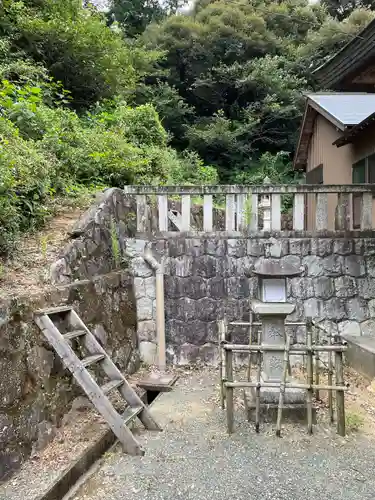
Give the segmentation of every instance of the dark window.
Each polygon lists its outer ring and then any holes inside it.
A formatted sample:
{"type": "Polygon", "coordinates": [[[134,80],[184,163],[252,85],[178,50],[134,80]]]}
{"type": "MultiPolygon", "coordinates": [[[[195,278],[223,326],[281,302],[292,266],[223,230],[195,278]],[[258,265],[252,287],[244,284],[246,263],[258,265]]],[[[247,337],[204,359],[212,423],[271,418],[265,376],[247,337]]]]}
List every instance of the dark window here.
{"type": "MultiPolygon", "coordinates": [[[[352,180],[353,184],[375,184],[375,153],[353,164],[352,169],[352,180]]],[[[361,215],[362,209],[362,198],[360,194],[353,194],[352,198],[353,204],[353,228],[355,229],[360,228],[361,215]]]]}
{"type": "Polygon", "coordinates": [[[323,164],[321,164],[316,167],[310,171],[306,173],[306,183],[309,184],[323,184],[323,164]]]}
{"type": "Polygon", "coordinates": [[[352,183],[354,184],[358,184],[365,183],[366,181],[366,159],[363,159],[358,162],[354,163],[352,169],[352,183]]]}
{"type": "Polygon", "coordinates": [[[368,170],[368,182],[371,184],[375,184],[375,154],[370,156],[369,156],[367,160],[368,164],[367,166],[368,170]]]}
{"type": "Polygon", "coordinates": [[[366,183],[375,184],[375,154],[362,159],[354,164],[353,163],[352,170],[352,180],[353,184],[357,184],[366,183]]]}

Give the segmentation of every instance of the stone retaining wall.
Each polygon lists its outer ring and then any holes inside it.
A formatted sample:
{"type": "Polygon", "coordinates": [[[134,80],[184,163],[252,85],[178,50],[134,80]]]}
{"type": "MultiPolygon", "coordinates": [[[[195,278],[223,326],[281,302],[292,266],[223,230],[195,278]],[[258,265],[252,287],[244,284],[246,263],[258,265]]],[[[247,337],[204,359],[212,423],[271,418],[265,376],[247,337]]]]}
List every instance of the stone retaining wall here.
{"type": "Polygon", "coordinates": [[[58,259],[51,267],[51,284],[66,284],[74,281],[87,279],[123,268],[126,263],[123,243],[126,238],[135,234],[136,224],[136,206],[134,198],[126,196],[122,189],[112,188],[100,193],[96,202],[76,223],[71,232],[71,242],[62,249],[58,259]]]}
{"type": "Polygon", "coordinates": [[[0,480],[10,474],[31,452],[39,450],[54,436],[54,429],[60,422],[62,417],[70,408],[70,403],[81,391],[67,371],[63,369],[61,362],[45,339],[33,320],[34,310],[64,304],[71,304],[104,346],[109,354],[123,372],[133,372],[139,367],[139,356],[137,348],[135,306],[132,281],[126,274],[121,272],[99,277],[90,281],[83,281],[55,289],[38,296],[21,296],[0,304],[0,480]]]}
{"type": "MultiPolygon", "coordinates": [[[[277,258],[305,268],[303,276],[288,280],[288,300],[296,303],[296,311],[289,319],[293,321],[303,321],[306,316],[310,316],[325,327],[343,334],[362,335],[375,335],[375,239],[354,237],[338,238],[265,238],[259,235],[248,238],[228,236],[224,233],[197,237],[168,233],[168,235],[155,237],[149,244],[157,258],[165,261],[165,302],[167,346],[169,361],[178,364],[199,360],[216,364],[217,320],[226,314],[228,320],[248,319],[249,299],[255,297],[257,292],[257,278],[251,275],[251,269],[261,257],[277,258]]],[[[146,240],[129,240],[127,246],[131,262],[137,301],[138,335],[142,356],[150,362],[155,352],[155,279],[152,271],[144,261],[142,256],[146,240]]],[[[246,327],[236,332],[238,341],[247,341],[246,327]]],[[[295,338],[305,333],[303,327],[294,327],[295,338]]]]}

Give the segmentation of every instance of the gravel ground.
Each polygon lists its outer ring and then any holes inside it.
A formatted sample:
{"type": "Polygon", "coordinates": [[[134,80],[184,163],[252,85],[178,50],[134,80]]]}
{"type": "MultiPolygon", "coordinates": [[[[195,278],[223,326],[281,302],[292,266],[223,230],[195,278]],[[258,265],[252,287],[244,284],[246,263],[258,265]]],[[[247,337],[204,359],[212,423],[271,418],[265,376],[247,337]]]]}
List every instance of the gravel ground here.
{"type": "Polygon", "coordinates": [[[172,392],[161,396],[151,408],[164,429],[162,433],[140,432],[139,437],[147,452],[143,458],[125,456],[118,448],[106,455],[100,468],[72,497],[76,500],[155,500],[228,500],[241,499],[262,500],[337,499],[358,500],[373,499],[375,494],[375,476],[373,470],[375,459],[374,438],[359,433],[343,438],[337,436],[334,429],[317,426],[312,437],[307,436],[305,426],[284,426],[282,439],[276,438],[271,425],[266,425],[257,436],[253,430],[253,426],[244,420],[244,412],[239,406],[236,412],[236,428],[233,436],[227,436],[225,428],[225,415],[218,406],[215,374],[207,372],[198,374],[187,374],[180,379],[172,392]]]}

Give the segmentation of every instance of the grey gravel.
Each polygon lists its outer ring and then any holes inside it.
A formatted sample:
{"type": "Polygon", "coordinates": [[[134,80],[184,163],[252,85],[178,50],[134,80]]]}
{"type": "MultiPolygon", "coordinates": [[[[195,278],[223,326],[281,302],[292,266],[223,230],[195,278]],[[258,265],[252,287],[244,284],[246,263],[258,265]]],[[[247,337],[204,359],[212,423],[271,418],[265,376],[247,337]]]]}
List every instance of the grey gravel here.
{"type": "Polygon", "coordinates": [[[375,448],[373,439],[360,434],[342,438],[336,435],[334,428],[317,427],[313,436],[307,436],[304,425],[283,426],[283,438],[275,438],[273,425],[265,425],[259,434],[255,433],[252,425],[244,420],[244,412],[239,403],[236,413],[236,429],[232,436],[227,435],[225,427],[225,414],[218,406],[215,374],[204,373],[188,375],[180,379],[173,392],[161,396],[151,408],[165,430],[161,433],[152,433],[141,431],[139,438],[147,451],[143,458],[126,456],[118,449],[104,458],[102,466],[73,497],[77,500],[161,500],[212,500],[247,499],[256,500],[339,499],[358,500],[373,499],[375,495],[375,448]]]}

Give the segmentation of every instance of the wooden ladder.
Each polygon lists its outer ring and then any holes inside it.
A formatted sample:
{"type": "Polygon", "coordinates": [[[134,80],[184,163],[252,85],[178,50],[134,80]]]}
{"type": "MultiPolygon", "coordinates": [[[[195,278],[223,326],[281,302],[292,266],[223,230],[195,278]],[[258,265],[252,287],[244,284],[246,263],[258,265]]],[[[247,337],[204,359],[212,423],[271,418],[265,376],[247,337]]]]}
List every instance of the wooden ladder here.
{"type": "Polygon", "coordinates": [[[149,410],[94,336],[71,306],[64,306],[51,309],[40,310],[35,313],[35,322],[63,362],[65,366],[72,374],[93,404],[108,424],[122,445],[125,452],[132,455],[144,455],[144,451],[127,426],[137,417],[148,430],[162,430],[152,416],[149,410]],[[124,414],[120,415],[113,406],[107,395],[116,388],[122,397],[128,404],[124,414]],[[95,364],[100,367],[109,380],[100,387],[87,368],[95,364]],[[89,354],[81,360],[72,347],[72,341],[76,341],[78,346],[84,349],[89,354]],[[64,329],[68,330],[65,334],[61,333],[57,325],[64,321],[64,329]]]}

